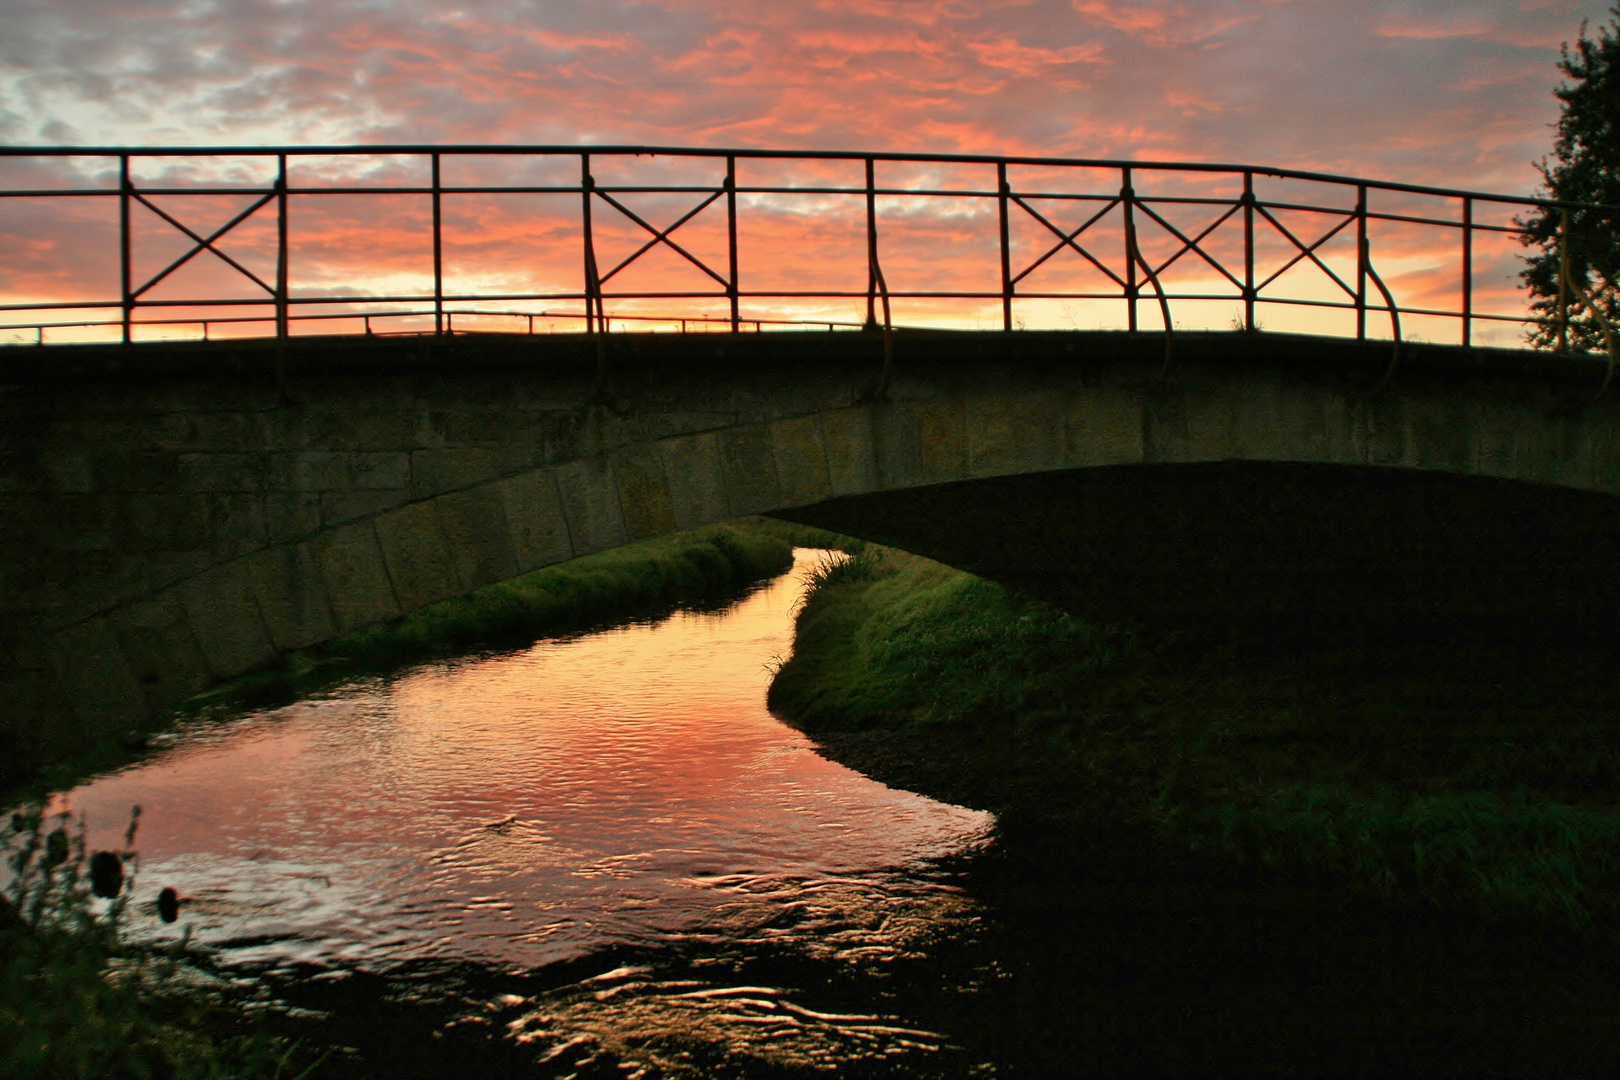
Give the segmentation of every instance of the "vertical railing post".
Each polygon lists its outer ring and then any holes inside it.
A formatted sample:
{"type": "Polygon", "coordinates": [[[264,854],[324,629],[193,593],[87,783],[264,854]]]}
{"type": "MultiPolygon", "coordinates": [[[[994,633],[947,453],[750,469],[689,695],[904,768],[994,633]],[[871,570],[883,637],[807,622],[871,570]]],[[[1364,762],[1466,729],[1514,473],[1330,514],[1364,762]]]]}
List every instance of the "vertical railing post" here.
{"type": "Polygon", "coordinates": [[[1254,277],[1255,254],[1254,245],[1254,172],[1245,170],[1244,175],[1244,240],[1245,262],[1244,297],[1245,301],[1244,316],[1244,329],[1250,333],[1256,330],[1255,318],[1256,296],[1254,277]]]}
{"type": "MultiPolygon", "coordinates": [[[[730,307],[731,333],[739,333],[739,290],[737,246],[736,167],[735,155],[728,155],[726,159],[726,172],[725,185],[727,198],[729,271],[728,292],[730,307]]],[[[685,320],[681,330],[685,332],[685,320]]]]}
{"type": "Polygon", "coordinates": [[[593,243],[591,195],[594,183],[590,170],[590,154],[581,153],[581,166],[582,223],[585,303],[586,309],[586,333],[595,333],[597,328],[598,293],[599,289],[593,243]]]}
{"type": "MultiPolygon", "coordinates": [[[[276,335],[278,339],[286,339],[289,335],[289,281],[288,252],[288,189],[287,154],[278,154],[277,189],[277,251],[275,303],[276,307],[276,335]]],[[[370,333],[369,319],[366,332],[370,333]]]]}
{"type": "Polygon", "coordinates": [[[1368,241],[1367,186],[1359,184],[1355,211],[1357,223],[1357,280],[1355,301],[1356,309],[1356,340],[1364,340],[1366,336],[1366,289],[1368,269],[1368,241]]]}
{"type": "Polygon", "coordinates": [[[130,156],[123,153],[120,157],[120,228],[122,339],[125,344],[131,342],[131,327],[134,302],[132,291],[131,197],[130,156]]]}
{"type": "Polygon", "coordinates": [[[1002,294],[1003,324],[1004,331],[1009,331],[1013,328],[1012,315],[1012,303],[1013,289],[1010,268],[1009,199],[1010,190],[1007,174],[1007,166],[1005,160],[997,163],[1002,294]]]}
{"type": "Polygon", "coordinates": [[[1472,255],[1473,201],[1471,197],[1464,197],[1463,204],[1462,231],[1463,235],[1462,262],[1462,325],[1461,344],[1465,347],[1471,346],[1472,298],[1472,255]]]}
{"type": "Polygon", "coordinates": [[[867,242],[869,261],[869,281],[867,299],[866,326],[876,326],[875,310],[877,287],[877,240],[875,210],[875,163],[873,158],[867,157],[865,161],[865,191],[867,218],[867,242]]]}
{"type": "Polygon", "coordinates": [[[1132,178],[1130,166],[1124,166],[1122,170],[1121,198],[1123,210],[1126,271],[1126,295],[1129,331],[1134,333],[1138,330],[1136,260],[1136,254],[1132,178]]]}
{"type": "Polygon", "coordinates": [[[431,170],[433,237],[434,307],[436,334],[444,334],[441,195],[441,168],[440,153],[434,152],[431,156],[431,170]]]}

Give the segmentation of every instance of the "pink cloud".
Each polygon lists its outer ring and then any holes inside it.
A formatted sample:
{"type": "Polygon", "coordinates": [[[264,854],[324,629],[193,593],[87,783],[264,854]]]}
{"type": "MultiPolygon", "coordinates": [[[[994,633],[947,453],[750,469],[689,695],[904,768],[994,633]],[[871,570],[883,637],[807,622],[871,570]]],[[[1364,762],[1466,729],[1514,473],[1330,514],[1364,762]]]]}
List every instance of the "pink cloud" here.
{"type": "Polygon", "coordinates": [[[1078,64],[1097,64],[1105,61],[1105,50],[1100,42],[1088,42],[1057,49],[1028,46],[1008,37],[991,42],[969,42],[967,48],[986,66],[1003,69],[1024,77],[1052,77],[1054,68],[1063,68],[1078,64]]]}
{"type": "Polygon", "coordinates": [[[1169,2],[1162,0],[1141,0],[1137,2],[1121,2],[1117,0],[1071,0],[1072,8],[1087,20],[1124,33],[1157,47],[1194,45],[1204,43],[1235,28],[1255,21],[1260,17],[1258,13],[1236,5],[1169,2]]]}
{"type": "MultiPolygon", "coordinates": [[[[162,5],[85,0],[71,5],[26,4],[10,15],[0,47],[0,138],[8,142],[470,142],[682,144],[999,153],[1250,162],[1485,189],[1529,192],[1537,180],[1529,163],[1549,148],[1558,43],[1575,35],[1582,17],[1604,19],[1608,0],[1481,0],[1466,7],[1426,0],[1396,6],[1241,0],[823,0],[795,6],[768,0],[655,0],[633,4],[472,0],[453,13],[422,0],[377,4],[215,0],[181,21],[162,5]]],[[[456,249],[471,273],[517,273],[524,244],[554,235],[561,224],[512,222],[491,209],[469,217],[456,249]]],[[[6,291],[105,277],[47,266],[86,249],[9,218],[25,245],[0,278],[6,291]]],[[[335,223],[309,241],[335,279],[352,272],[339,249],[365,232],[335,223]]],[[[760,212],[750,243],[786,244],[803,220],[760,212]]],[[[408,236],[386,232],[375,250],[410,264],[408,236]]],[[[421,164],[376,161],[366,167],[372,179],[402,177],[421,164]]],[[[956,224],[937,219],[942,245],[957,242],[956,224]]],[[[80,183],[87,176],[46,169],[50,175],[80,183]]]]}

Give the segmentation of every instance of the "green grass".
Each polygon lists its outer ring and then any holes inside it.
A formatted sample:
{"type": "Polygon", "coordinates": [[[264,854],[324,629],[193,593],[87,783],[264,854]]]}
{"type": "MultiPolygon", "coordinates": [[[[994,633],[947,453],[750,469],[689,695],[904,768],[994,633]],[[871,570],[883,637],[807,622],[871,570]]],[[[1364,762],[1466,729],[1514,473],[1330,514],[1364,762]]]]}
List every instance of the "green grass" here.
{"type": "Polygon", "coordinates": [[[770,689],[769,705],[810,726],[861,726],[896,722],[942,723],[968,716],[1008,721],[1027,715],[1062,715],[1068,706],[1065,688],[1117,655],[1129,642],[1042,604],[1017,598],[997,585],[932,562],[873,546],[814,575],[806,602],[797,619],[794,656],[781,668],[770,689]]]}
{"type": "Polygon", "coordinates": [[[791,565],[791,544],[760,529],[719,526],[647,541],[588,556],[473,591],[396,620],[332,641],[313,653],[321,660],[337,659],[366,666],[389,666],[418,658],[586,630],[629,618],[663,613],[676,606],[721,602],[743,587],[783,572],[791,565]]]}
{"type": "Polygon", "coordinates": [[[1245,803],[1219,802],[1183,816],[1180,807],[1164,807],[1163,821],[1195,844],[1207,842],[1224,851],[1271,866],[1321,867],[1383,896],[1415,896],[1440,906],[1461,902],[1488,915],[1532,914],[1585,929],[1600,915],[1607,924],[1616,912],[1614,891],[1620,884],[1615,855],[1620,849],[1620,815],[1610,808],[1583,807],[1530,796],[1525,790],[1507,797],[1481,791],[1422,796],[1388,790],[1367,792],[1329,783],[1296,783],[1245,803]]]}
{"type": "MultiPolygon", "coordinates": [[[[956,771],[1002,772],[974,783],[1007,816],[1073,815],[1130,819],[1178,845],[1233,861],[1338,881],[1364,893],[1502,917],[1549,919],[1612,936],[1620,927],[1620,680],[1600,663],[1577,657],[1338,656],[1274,667],[1100,629],[985,580],[907,554],[873,547],[819,576],[798,617],[793,655],[770,688],[771,708],[812,732],[959,729],[971,735],[956,771]]],[[[938,780],[938,762],[917,772],[938,780]]]]}

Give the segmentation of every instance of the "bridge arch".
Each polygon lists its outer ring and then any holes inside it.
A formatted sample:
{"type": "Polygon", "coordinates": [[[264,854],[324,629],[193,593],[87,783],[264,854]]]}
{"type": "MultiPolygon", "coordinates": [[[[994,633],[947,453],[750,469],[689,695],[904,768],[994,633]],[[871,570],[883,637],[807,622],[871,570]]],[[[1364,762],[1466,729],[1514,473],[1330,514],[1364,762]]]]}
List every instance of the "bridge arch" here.
{"type": "MultiPolygon", "coordinates": [[[[1162,339],[1130,333],[899,334],[882,394],[883,345],[877,335],[642,336],[612,343],[604,367],[590,339],[311,340],[286,350],[263,344],[61,348],[14,367],[6,395],[4,709],[12,730],[59,731],[65,743],[119,728],[291,652],[527,571],[628,542],[749,514],[775,513],[871,533],[874,499],[955,491],[958,507],[971,505],[973,483],[1007,486],[1021,477],[1123,476],[1116,489],[1182,469],[1216,478],[1240,468],[1315,467],[1375,476],[1465,477],[1504,506],[1533,492],[1564,492],[1581,507],[1584,548],[1609,553],[1620,527],[1620,397],[1591,399],[1601,374],[1591,363],[1520,352],[1411,347],[1396,382],[1375,393],[1389,346],[1286,335],[1178,334],[1176,363],[1165,376],[1162,339]]],[[[1616,597],[1595,587],[1583,602],[1612,608],[1616,597]]],[[[944,555],[972,564],[971,541],[944,555]]]]}

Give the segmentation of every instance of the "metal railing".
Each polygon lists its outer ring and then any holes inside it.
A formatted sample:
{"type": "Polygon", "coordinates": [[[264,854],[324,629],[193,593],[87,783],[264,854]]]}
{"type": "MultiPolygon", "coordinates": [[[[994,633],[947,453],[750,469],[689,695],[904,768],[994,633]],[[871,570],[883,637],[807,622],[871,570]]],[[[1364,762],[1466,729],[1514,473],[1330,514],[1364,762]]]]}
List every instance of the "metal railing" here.
{"type": "Polygon", "coordinates": [[[287,338],[294,322],[363,319],[412,316],[431,319],[433,333],[453,333],[455,316],[528,318],[580,318],[587,333],[608,329],[612,321],[720,323],[732,331],[773,325],[852,326],[837,319],[758,317],[743,310],[751,302],[795,303],[853,300],[865,306],[865,325],[891,326],[896,301],[999,304],[1001,328],[1012,331],[1019,300],[1124,301],[1127,329],[1138,330],[1140,301],[1154,303],[1168,339],[1174,303],[1217,300],[1241,303],[1243,330],[1257,329],[1256,308],[1263,303],[1354,312],[1355,337],[1368,337],[1368,313],[1386,314],[1398,344],[1402,315],[1457,319],[1462,345],[1472,344],[1476,321],[1529,323],[1537,317],[1525,310],[1481,310],[1475,299],[1475,243],[1480,235],[1522,235],[1518,224],[1476,220],[1481,206],[1522,210],[1564,206],[1547,200],[1240,165],[975,155],[730,150],[632,146],[419,146],[152,148],[0,148],[0,159],[103,159],[116,164],[116,185],[0,188],[0,207],[25,199],[117,201],[119,297],[99,299],[68,297],[0,303],[3,313],[117,311],[104,321],[10,323],[0,330],[32,329],[41,344],[49,327],[114,327],[125,342],[142,326],[177,326],[262,325],[287,338]],[[356,194],[423,196],[431,210],[432,292],[356,295],[296,293],[291,284],[289,200],[356,194]],[[449,292],[446,287],[444,201],[469,195],[577,195],[578,288],[549,291],[449,292]],[[866,282],[841,289],[746,289],[738,257],[739,203],[803,196],[864,198],[866,282]],[[994,210],[999,253],[999,289],[891,289],[880,258],[880,200],[892,198],[971,201],[994,210]],[[1374,225],[1436,229],[1449,235],[1460,289],[1456,307],[1401,305],[1374,266],[1370,230],[1374,225]],[[294,184],[288,163],[313,158],[425,159],[428,184],[294,184]],[[445,183],[445,160],[492,157],[578,161],[577,183],[445,183]],[[132,165],[156,159],[259,159],[274,163],[268,183],[137,183],[132,165]],[[711,183],[602,183],[592,169],[605,160],[640,158],[707,159],[725,172],[711,183]],[[213,253],[257,291],[245,297],[154,298],[152,291],[204,252],[213,253]],[[614,289],[619,274],[659,247],[704,275],[705,290],[614,289]],[[141,206],[187,239],[188,249],[157,272],[137,280],[131,220],[141,206]],[[865,183],[740,183],[738,163],[860,164],[865,183]],[[879,166],[923,170],[974,166],[994,171],[995,187],[883,186],[876,181],[879,166]],[[274,219],[274,272],[258,274],[223,248],[224,239],[264,210],[274,219]],[[196,230],[157,201],[167,196],[247,196],[249,203],[212,230],[196,230]],[[717,203],[724,208],[725,259],[701,258],[681,242],[676,232],[717,203]],[[1060,257],[1079,257],[1106,287],[1074,290],[1032,288],[1028,279],[1060,257]],[[597,258],[604,214],[641,229],[641,245],[604,272],[597,258]],[[634,301],[715,301],[724,306],[724,316],[662,316],[608,308],[634,301]],[[1259,195],[1256,180],[1322,185],[1348,196],[1336,205],[1259,195]],[[691,208],[660,229],[625,201],[635,194],[687,198],[691,208]],[[1284,295],[1277,283],[1301,263],[1315,267],[1333,287],[1328,298],[1284,295]],[[1433,197],[1456,209],[1454,217],[1370,207],[1369,195],[1433,197]],[[1138,186],[1148,177],[1184,190],[1212,180],[1242,186],[1237,194],[1148,193],[1138,186]],[[1347,233],[1354,237],[1355,269],[1343,274],[1329,264],[1323,247],[1347,233]],[[1186,259],[1219,289],[1178,290],[1164,281],[1186,259]],[[579,303],[580,312],[482,311],[464,304],[579,303]],[[141,319],[141,314],[243,307],[266,309],[264,314],[141,319]],[[1221,256],[1211,236],[1241,226],[1241,257],[1221,256]],[[1162,250],[1149,259],[1139,238],[1144,227],[1154,229],[1162,250]],[[1045,243],[1013,239],[1013,222],[1037,228],[1045,243]],[[1075,228],[1058,223],[1060,205],[1085,220],[1075,228]],[[1018,170],[1040,173],[1039,186],[1012,183],[1018,170]],[[1124,244],[1104,249],[1106,230],[1118,227],[1124,244]],[[1176,217],[1199,213],[1201,226],[1182,228],[1176,217]],[[1261,239],[1284,248],[1275,259],[1260,250],[1261,239]],[[365,311],[361,305],[411,305],[405,310],[365,311]],[[1075,176],[1079,183],[1054,185],[1053,176],[1075,176]]]}

